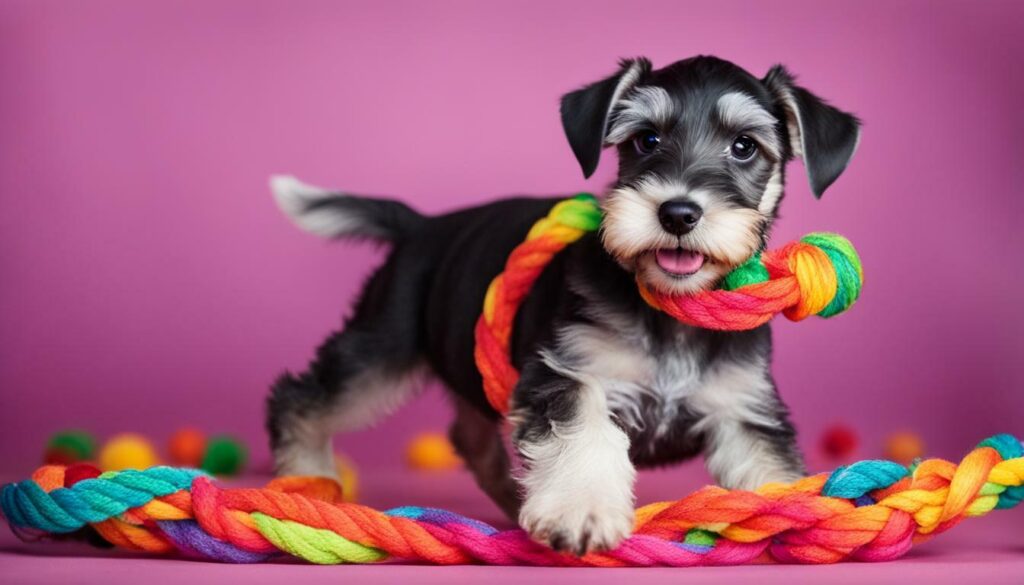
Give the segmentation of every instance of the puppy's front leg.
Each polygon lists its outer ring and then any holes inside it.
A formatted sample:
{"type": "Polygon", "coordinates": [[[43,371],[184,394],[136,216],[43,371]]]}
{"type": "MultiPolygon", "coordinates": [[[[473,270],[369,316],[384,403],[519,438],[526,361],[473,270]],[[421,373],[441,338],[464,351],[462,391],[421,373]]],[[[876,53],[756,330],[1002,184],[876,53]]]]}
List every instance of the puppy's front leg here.
{"type": "Polygon", "coordinates": [[[629,458],[629,438],[612,420],[603,388],[594,380],[563,369],[553,360],[537,360],[526,366],[516,390],[511,420],[514,427],[513,442],[524,462],[524,470],[520,480],[526,494],[519,517],[520,524],[533,538],[558,550],[568,551],[581,555],[587,552],[612,549],[632,531],[634,518],[633,499],[634,468],[629,458]]]}
{"type": "Polygon", "coordinates": [[[788,418],[788,411],[779,398],[765,360],[754,360],[749,363],[738,362],[721,364],[706,374],[703,385],[691,399],[690,406],[703,417],[693,430],[705,436],[705,457],[707,468],[719,484],[730,489],[754,489],[766,482],[792,482],[804,475],[804,467],[802,457],[796,444],[795,431],[788,418]]]}

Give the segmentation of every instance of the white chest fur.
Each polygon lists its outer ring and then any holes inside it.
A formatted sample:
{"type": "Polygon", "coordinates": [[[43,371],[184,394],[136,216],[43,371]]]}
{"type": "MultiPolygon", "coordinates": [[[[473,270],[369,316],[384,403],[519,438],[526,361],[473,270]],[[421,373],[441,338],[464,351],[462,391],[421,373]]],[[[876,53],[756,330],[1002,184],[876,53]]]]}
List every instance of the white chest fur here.
{"type": "Polygon", "coordinates": [[[560,332],[557,342],[557,361],[567,365],[579,376],[586,377],[588,382],[603,389],[610,409],[625,427],[639,432],[651,424],[658,425],[654,435],[662,434],[688,400],[701,389],[703,355],[689,344],[682,329],[670,344],[660,343],[657,348],[648,335],[637,327],[628,326],[618,327],[613,331],[606,327],[577,324],[565,328],[560,332]]]}

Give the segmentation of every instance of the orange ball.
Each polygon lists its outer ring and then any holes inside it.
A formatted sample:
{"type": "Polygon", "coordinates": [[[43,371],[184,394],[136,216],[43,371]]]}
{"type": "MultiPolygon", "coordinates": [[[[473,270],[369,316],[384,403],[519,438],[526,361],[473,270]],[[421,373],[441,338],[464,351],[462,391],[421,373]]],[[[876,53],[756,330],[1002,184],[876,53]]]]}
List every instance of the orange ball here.
{"type": "Polygon", "coordinates": [[[342,500],[346,502],[355,502],[358,497],[358,472],[354,463],[350,458],[340,453],[335,456],[336,470],[342,489],[342,500]]]}
{"type": "Polygon", "coordinates": [[[445,435],[441,433],[424,433],[415,437],[410,443],[406,452],[407,463],[414,469],[428,471],[445,471],[455,469],[462,465],[462,461],[456,453],[454,447],[445,435]]]}
{"type": "Polygon", "coordinates": [[[172,462],[176,465],[198,468],[201,464],[205,453],[207,444],[206,437],[201,431],[193,428],[185,428],[177,431],[171,436],[168,446],[168,453],[172,462]]]}
{"type": "Polygon", "coordinates": [[[925,450],[925,445],[923,441],[917,434],[906,431],[901,431],[890,435],[886,440],[885,449],[885,456],[889,459],[905,465],[911,463],[916,459],[922,457],[925,450]]]}

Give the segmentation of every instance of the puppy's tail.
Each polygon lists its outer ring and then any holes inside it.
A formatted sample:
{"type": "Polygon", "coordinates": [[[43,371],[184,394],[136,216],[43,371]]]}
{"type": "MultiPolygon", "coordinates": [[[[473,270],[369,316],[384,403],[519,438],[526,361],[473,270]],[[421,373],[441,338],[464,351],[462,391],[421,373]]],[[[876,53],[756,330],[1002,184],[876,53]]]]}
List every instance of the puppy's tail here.
{"type": "Polygon", "coordinates": [[[354,237],[380,241],[393,241],[398,240],[425,222],[426,218],[403,203],[395,200],[355,196],[328,190],[306,184],[292,176],[284,175],[275,175],[270,178],[270,188],[280,208],[297,225],[304,230],[326,238],[354,237]]]}

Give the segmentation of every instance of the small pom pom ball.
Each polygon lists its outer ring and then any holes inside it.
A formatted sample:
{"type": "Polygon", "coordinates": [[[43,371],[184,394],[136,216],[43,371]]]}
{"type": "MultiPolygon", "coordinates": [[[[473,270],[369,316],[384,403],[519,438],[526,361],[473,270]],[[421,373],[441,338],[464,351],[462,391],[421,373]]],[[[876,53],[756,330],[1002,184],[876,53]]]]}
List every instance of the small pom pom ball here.
{"type": "Polygon", "coordinates": [[[821,441],[821,447],[824,453],[829,457],[835,459],[844,459],[850,456],[856,450],[858,443],[858,439],[857,435],[853,429],[845,425],[833,425],[827,429],[822,436],[821,441]]]}
{"type": "Polygon", "coordinates": [[[343,454],[338,453],[335,458],[337,474],[342,488],[342,501],[347,502],[356,502],[358,495],[358,475],[356,466],[350,458],[343,454]]]}
{"type": "Polygon", "coordinates": [[[168,452],[171,462],[176,465],[197,468],[202,464],[207,445],[206,436],[199,430],[192,428],[184,428],[175,432],[171,437],[168,444],[168,452]]]}
{"type": "Polygon", "coordinates": [[[97,478],[101,475],[101,470],[90,463],[76,463],[66,467],[64,474],[64,487],[72,487],[81,480],[97,478]]]}
{"type": "Polygon", "coordinates": [[[887,439],[885,445],[885,457],[893,461],[906,465],[911,463],[916,459],[921,457],[926,449],[923,440],[915,433],[903,431],[891,434],[887,439]]]}
{"type": "Polygon", "coordinates": [[[244,467],[247,457],[247,451],[244,445],[238,440],[225,436],[211,438],[207,443],[206,451],[201,461],[201,469],[211,474],[228,476],[240,473],[244,467]]]}
{"type": "Polygon", "coordinates": [[[117,471],[127,469],[143,470],[158,464],[158,459],[156,451],[150,441],[141,435],[129,433],[124,433],[111,438],[102,448],[99,455],[100,468],[105,471],[117,471]]]}
{"type": "Polygon", "coordinates": [[[48,442],[44,457],[44,463],[49,464],[70,465],[74,463],[90,460],[95,457],[96,445],[95,438],[90,434],[83,431],[66,431],[54,434],[48,442]]]}
{"type": "Polygon", "coordinates": [[[407,462],[413,469],[427,471],[445,471],[458,468],[462,463],[453,446],[446,436],[441,433],[424,433],[415,437],[408,446],[406,453],[407,462]]]}

